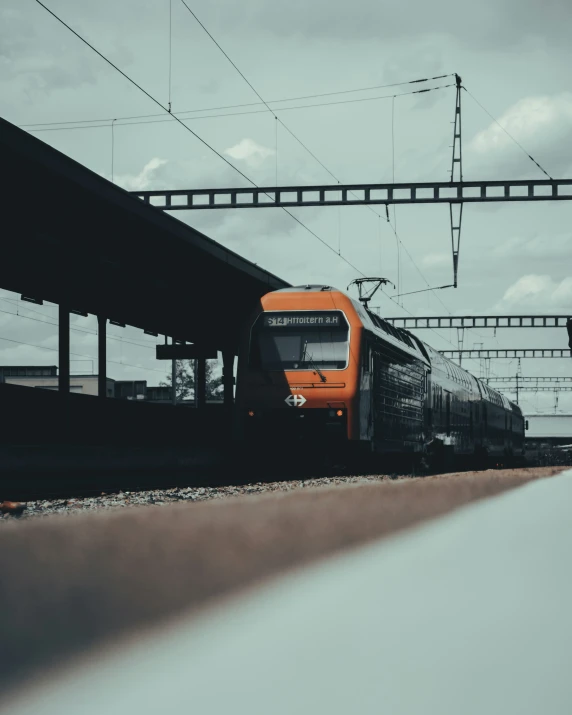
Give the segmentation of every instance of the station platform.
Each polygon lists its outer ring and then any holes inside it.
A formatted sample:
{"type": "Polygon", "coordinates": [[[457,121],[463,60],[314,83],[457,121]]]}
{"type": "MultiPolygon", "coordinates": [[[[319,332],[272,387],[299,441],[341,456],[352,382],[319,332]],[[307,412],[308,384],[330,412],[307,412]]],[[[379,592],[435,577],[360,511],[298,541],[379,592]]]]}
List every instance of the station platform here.
{"type": "Polygon", "coordinates": [[[83,713],[181,713],[185,712],[269,714],[314,713],[374,713],[444,715],[570,713],[572,708],[569,666],[572,656],[572,570],[569,563],[572,540],[572,470],[467,505],[435,520],[251,587],[247,592],[129,640],[24,689],[0,705],[0,712],[12,715],[83,713]]]}
{"type": "Polygon", "coordinates": [[[26,500],[36,493],[46,493],[47,485],[61,491],[86,491],[98,487],[111,489],[117,482],[114,477],[121,477],[121,484],[158,483],[157,475],[163,475],[165,484],[170,484],[179,473],[185,473],[190,484],[206,483],[202,472],[219,467],[222,454],[231,441],[232,413],[221,404],[198,408],[185,405],[155,404],[144,401],[99,398],[94,396],[71,393],[63,396],[59,392],[0,383],[0,403],[9,420],[5,420],[0,435],[0,498],[26,500]]]}

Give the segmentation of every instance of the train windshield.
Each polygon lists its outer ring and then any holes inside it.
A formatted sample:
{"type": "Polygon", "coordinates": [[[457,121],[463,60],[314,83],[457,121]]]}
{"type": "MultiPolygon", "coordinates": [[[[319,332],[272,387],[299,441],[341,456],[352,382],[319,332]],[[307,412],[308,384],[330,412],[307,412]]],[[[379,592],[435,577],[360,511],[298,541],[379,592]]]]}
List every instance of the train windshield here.
{"type": "Polygon", "coordinates": [[[298,312],[281,312],[263,313],[258,320],[253,331],[251,355],[251,364],[263,370],[275,371],[280,370],[342,369],[347,368],[349,327],[344,315],[339,311],[310,311],[298,312]]]}

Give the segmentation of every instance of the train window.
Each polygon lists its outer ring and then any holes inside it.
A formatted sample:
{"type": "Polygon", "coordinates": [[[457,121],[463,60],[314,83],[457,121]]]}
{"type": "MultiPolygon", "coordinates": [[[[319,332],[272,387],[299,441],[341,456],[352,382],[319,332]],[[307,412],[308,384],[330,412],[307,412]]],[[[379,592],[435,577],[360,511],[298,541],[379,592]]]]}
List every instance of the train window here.
{"type": "Polygon", "coordinates": [[[401,341],[401,339],[398,332],[396,328],[389,323],[387,323],[387,330],[391,336],[392,335],[396,339],[401,341]]]}
{"type": "Polygon", "coordinates": [[[254,327],[252,334],[250,362],[252,366],[271,371],[325,369],[334,370],[345,369],[348,363],[349,343],[349,327],[343,313],[336,311],[325,311],[320,313],[281,313],[278,320],[263,317],[271,314],[262,314],[254,327]]]}
{"type": "Polygon", "coordinates": [[[377,327],[378,327],[386,333],[390,332],[388,330],[387,323],[383,320],[377,316],[375,316],[375,320],[377,327]]]}
{"type": "Polygon", "coordinates": [[[381,319],[378,319],[378,324],[381,329],[387,334],[391,334],[389,324],[381,319]]]}
{"type": "Polygon", "coordinates": [[[406,332],[402,330],[398,330],[399,335],[400,339],[411,347],[413,347],[412,341],[411,340],[406,332]]]}

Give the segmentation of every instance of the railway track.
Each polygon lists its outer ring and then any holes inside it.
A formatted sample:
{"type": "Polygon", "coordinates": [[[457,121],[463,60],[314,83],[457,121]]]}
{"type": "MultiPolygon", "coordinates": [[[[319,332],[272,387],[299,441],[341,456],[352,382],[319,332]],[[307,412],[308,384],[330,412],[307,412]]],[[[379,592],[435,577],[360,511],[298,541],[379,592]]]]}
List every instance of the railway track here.
{"type": "MultiPolygon", "coordinates": [[[[385,478],[411,477],[433,475],[453,470],[432,471],[399,458],[392,462],[385,457],[376,463],[347,466],[333,465],[300,464],[293,468],[288,465],[261,463],[252,463],[247,457],[233,455],[224,461],[194,466],[187,465],[125,469],[88,469],[84,466],[74,469],[56,469],[52,468],[3,472],[0,490],[0,500],[23,501],[61,500],[98,497],[103,493],[107,495],[130,492],[134,493],[155,490],[211,489],[239,487],[251,483],[283,482],[318,478],[377,477],[381,472],[385,478]]],[[[525,464],[530,467],[572,464],[572,454],[554,451],[542,454],[525,464]]],[[[453,465],[457,471],[470,471],[475,469],[475,464],[469,463],[453,465]]],[[[490,462],[489,467],[498,469],[509,468],[517,465],[490,462]]]]}

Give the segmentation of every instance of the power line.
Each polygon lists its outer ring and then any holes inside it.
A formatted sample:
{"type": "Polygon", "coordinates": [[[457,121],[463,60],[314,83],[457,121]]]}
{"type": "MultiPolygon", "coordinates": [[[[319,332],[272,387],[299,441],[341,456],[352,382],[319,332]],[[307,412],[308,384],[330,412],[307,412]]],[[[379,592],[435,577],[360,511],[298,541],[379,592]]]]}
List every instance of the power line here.
{"type": "MultiPolygon", "coordinates": [[[[117,71],[134,86],[142,92],[158,106],[194,136],[202,143],[251,184],[257,188],[256,183],[252,180],[237,167],[189,127],[178,117],[174,114],[170,113],[168,108],[164,107],[161,103],[110,60],[92,45],[70,26],[43,3],[39,0],[34,0],[44,9],[107,63],[117,71]]],[[[364,274],[354,265],[314,232],[286,208],[282,207],[283,210],[312,235],[331,251],[338,256],[352,268],[363,276],[364,274]]],[[[234,63],[185,2],[181,0],[183,4],[205,31],[229,61],[266,106],[269,111],[273,112],[256,90],[234,63]]],[[[425,281],[427,285],[429,285],[420,270],[415,263],[394,228],[393,230],[396,236],[416,268],[425,281]]],[[[423,90],[418,90],[413,93],[420,93],[430,91],[428,88],[423,90]]],[[[440,301],[447,311],[445,304],[440,301]]],[[[287,128],[282,121],[278,120],[287,128]]],[[[325,166],[323,167],[329,172],[325,166]]]]}
{"type": "MultiPolygon", "coordinates": [[[[268,104],[273,104],[311,99],[323,97],[370,91],[436,80],[452,76],[454,74],[447,74],[434,77],[374,86],[301,96],[272,100],[268,100],[268,104]]],[[[178,112],[171,112],[171,114],[181,117],[186,114],[208,112],[257,106],[264,102],[245,103],[204,108],[185,110],[178,112]]],[[[102,119],[74,120],[55,122],[44,122],[18,125],[22,128],[71,124],[82,124],[94,122],[111,122],[112,118],[102,119]]],[[[116,118],[120,121],[138,119],[154,118],[164,116],[155,112],[154,114],[134,115],[116,118]]],[[[384,99],[402,94],[370,98],[371,99],[384,99]]],[[[237,116],[234,114],[227,115],[223,114],[211,116],[237,116]]],[[[322,106],[320,103],[308,106],[322,106]]],[[[407,92],[403,96],[413,93],[407,92]]],[[[275,111],[282,111],[279,107],[275,111]]]]}
{"type": "Polygon", "coordinates": [[[267,111],[271,112],[277,122],[279,122],[284,128],[320,165],[323,169],[339,183],[338,179],[298,137],[277,116],[274,111],[264,99],[249,80],[225,51],[193,11],[184,0],[180,1],[212,41],[242,78],[265,106],[267,111]]]}
{"type": "MultiPolygon", "coordinates": [[[[0,312],[17,317],[34,321],[57,327],[58,327],[58,323],[47,321],[13,312],[0,309],[0,312]]],[[[112,340],[120,341],[121,343],[149,349],[154,349],[155,345],[147,345],[140,343],[136,343],[125,339],[119,336],[107,335],[106,338],[112,340]]],[[[70,331],[96,336],[97,332],[70,326],[70,331]]]]}
{"type": "MultiPolygon", "coordinates": [[[[39,0],[34,1],[42,7],[60,23],[93,51],[108,64],[119,73],[165,112],[169,113],[168,108],[166,107],[124,72],[116,65],[85,39],[69,25],[39,0]]],[[[257,185],[251,180],[237,167],[220,153],[205,140],[184,123],[175,115],[171,114],[170,116],[188,131],[204,145],[213,152],[221,159],[250,183],[255,186],[257,185]]]]}
{"type": "MultiPolygon", "coordinates": [[[[130,117],[112,119],[104,119],[82,120],[63,122],[39,123],[31,125],[17,125],[33,133],[81,129],[89,129],[107,127],[111,121],[121,121],[117,126],[128,126],[152,124],[170,122],[171,118],[153,119],[142,121],[123,121],[130,117]],[[31,127],[46,127],[44,128],[29,128],[31,127]]],[[[455,85],[447,84],[421,90],[349,100],[344,100],[336,102],[326,102],[288,107],[268,108],[275,112],[280,112],[309,109],[318,107],[390,99],[449,88],[455,85]]],[[[250,110],[251,111],[218,113],[194,117],[182,117],[182,113],[169,112],[171,117],[178,118],[183,122],[194,121],[205,119],[241,116],[266,113],[268,109],[250,110]]],[[[152,117],[163,115],[141,115],[152,117]]],[[[261,104],[257,102],[255,106],[261,104]]]]}
{"type": "MultiPolygon", "coordinates": [[[[399,304],[393,297],[388,295],[381,289],[381,294],[390,300],[407,313],[410,317],[415,317],[411,312],[402,305],[399,304]]],[[[429,330],[449,344],[456,349],[457,347],[454,343],[436,330],[430,327],[429,330]]],[[[478,359],[469,357],[467,360],[480,363],[478,359]]],[[[493,370],[493,375],[498,376],[493,370]]],[[[444,306],[449,313],[450,315],[450,311],[444,306]]],[[[431,289],[432,291],[437,290],[435,289],[431,289]]],[[[475,334],[480,335],[479,332],[475,334]]],[[[469,330],[469,328],[466,329],[469,330]]]]}
{"type": "MultiPolygon", "coordinates": [[[[188,5],[184,0],[180,1],[216,46],[251,89],[274,117],[299,144],[339,183],[339,180],[282,121],[277,116],[253,85],[238,67],[188,5]]],[[[361,275],[364,276],[362,272],[341,254],[340,250],[337,251],[318,236],[311,230],[312,235],[313,235],[361,275]]],[[[287,211],[295,220],[301,223],[294,215],[287,211]]]]}
{"type": "Polygon", "coordinates": [[[552,180],[552,176],[536,161],[512,135],[506,128],[502,126],[498,120],[483,106],[464,85],[463,88],[475,102],[502,130],[522,151],[526,155],[548,178],[552,180]]]}
{"type": "MultiPolygon", "coordinates": [[[[112,340],[121,341],[122,343],[150,349],[155,349],[155,344],[149,344],[139,343],[127,340],[120,336],[116,336],[108,334],[105,338],[112,340]]],[[[57,327],[58,323],[47,320],[43,320],[29,316],[0,309],[0,312],[14,316],[57,327]]],[[[96,336],[98,331],[93,331],[70,326],[70,331],[83,333],[96,336]]],[[[2,301],[17,305],[18,303],[5,298],[0,298],[2,301]]],[[[32,311],[39,314],[39,311],[32,311]]],[[[32,310],[27,308],[26,308],[26,310],[32,310]]]]}
{"type": "MultiPolygon", "coordinates": [[[[20,340],[11,339],[4,337],[0,337],[0,341],[9,342],[48,351],[59,352],[58,348],[52,348],[35,344],[28,343],[20,340]]],[[[155,368],[149,368],[138,365],[108,359],[107,362],[125,366],[132,367],[143,370],[160,372],[164,375],[166,371],[155,368]]],[[[94,360],[98,360],[97,356],[73,352],[68,353],[77,357],[85,357],[94,360]]]]}
{"type": "MultiPolygon", "coordinates": [[[[185,0],[181,0],[181,2],[191,15],[233,67],[265,106],[266,108],[283,127],[334,180],[340,183],[340,179],[312,152],[309,148],[275,113],[275,112],[264,99],[254,86],[239,68],[201,21],[196,14],[188,5],[185,0]]],[[[393,133],[393,111],[395,96],[392,96],[392,134],[393,156],[393,174],[395,178],[395,159],[393,133]]],[[[394,229],[395,236],[398,242],[398,285],[399,283],[399,245],[403,244],[397,233],[396,225],[394,229]]],[[[422,275],[420,271],[407,250],[408,256],[413,263],[420,274],[422,275]]],[[[380,218],[380,214],[369,206],[367,208],[380,218]]],[[[429,91],[425,89],[411,93],[419,93],[429,91]]],[[[338,255],[342,255],[338,247],[338,255]]],[[[427,285],[429,285],[424,276],[423,277],[427,285]]],[[[349,100],[352,101],[360,101],[358,100],[349,100]]],[[[331,103],[336,104],[343,102],[331,103]]],[[[357,271],[362,275],[361,271],[357,271]]]]}
{"type": "MultiPolygon", "coordinates": [[[[382,290],[381,292],[385,297],[389,299],[397,305],[412,317],[415,317],[409,310],[405,308],[396,301],[393,297],[388,295],[382,290]]],[[[430,328],[431,332],[435,333],[437,336],[455,348],[457,347],[453,343],[443,335],[438,332],[434,329],[430,328]]],[[[475,362],[478,362],[478,358],[466,358],[475,362]]]]}
{"type": "MultiPolygon", "coordinates": [[[[61,24],[71,32],[81,41],[91,49],[108,64],[116,70],[134,86],[142,92],[166,113],[169,113],[168,108],[164,107],[159,100],[155,98],[141,86],[131,78],[64,21],[39,0],[34,0],[61,24]]],[[[175,115],[171,114],[170,116],[194,136],[204,145],[214,153],[252,185],[256,188],[259,188],[256,183],[252,180],[237,167],[189,127],[175,115]]],[[[305,229],[355,270],[363,276],[364,274],[360,271],[344,257],[336,252],[328,243],[321,238],[286,208],[282,207],[283,210],[305,229]]]]}
{"type": "Polygon", "coordinates": [[[267,111],[271,112],[277,122],[279,122],[284,128],[320,165],[327,173],[340,183],[338,179],[323,163],[294,133],[291,129],[286,126],[277,116],[274,111],[264,99],[249,80],[225,51],[193,11],[184,0],[180,1],[212,41],[242,78],[265,106],[267,111]]]}

